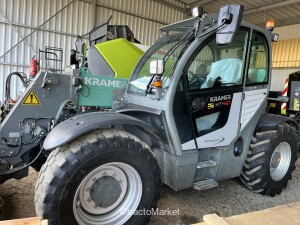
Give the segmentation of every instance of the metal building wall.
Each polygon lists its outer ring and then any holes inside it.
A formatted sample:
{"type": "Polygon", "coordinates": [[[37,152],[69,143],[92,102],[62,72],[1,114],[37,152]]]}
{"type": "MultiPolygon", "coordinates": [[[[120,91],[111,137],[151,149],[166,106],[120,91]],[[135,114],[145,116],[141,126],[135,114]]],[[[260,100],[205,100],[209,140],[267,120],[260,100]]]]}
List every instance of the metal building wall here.
{"type": "Polygon", "coordinates": [[[292,25],[279,27],[275,27],[274,32],[275,33],[279,34],[279,40],[282,41],[282,40],[295,39],[300,38],[300,24],[296,24],[292,25]]]}
{"type": "Polygon", "coordinates": [[[300,70],[300,68],[274,68],[272,71],[271,87],[271,91],[283,91],[286,77],[290,74],[292,73],[300,70]]]}
{"type": "MultiPolygon", "coordinates": [[[[132,30],[136,37],[141,43],[146,45],[150,45],[157,39],[158,35],[158,29],[164,25],[172,23],[186,18],[186,14],[183,12],[159,3],[159,1],[148,0],[144,1],[138,0],[112,0],[98,0],[97,8],[96,13],[96,25],[100,24],[106,20],[112,15],[111,24],[127,24],[132,30]],[[117,10],[110,10],[115,9],[117,10]]],[[[182,3],[178,5],[183,8],[184,6],[182,3]]],[[[172,1],[175,2],[179,1],[172,1]]]]}
{"type": "Polygon", "coordinates": [[[274,33],[279,34],[279,42],[272,44],[272,51],[273,55],[272,57],[273,65],[272,72],[271,91],[282,91],[284,86],[286,76],[296,71],[300,71],[300,53],[299,55],[300,47],[300,24],[296,24],[294,25],[284,26],[275,28],[274,33]]]}
{"type": "Polygon", "coordinates": [[[282,40],[276,43],[272,43],[272,48],[273,56],[272,54],[273,67],[276,68],[293,68],[300,67],[300,53],[299,55],[300,49],[300,39],[298,38],[299,39],[282,40]]]}
{"type": "MultiPolygon", "coordinates": [[[[92,29],[89,25],[89,20],[85,16],[90,9],[89,4],[79,1],[74,1],[60,13],[26,39],[28,43],[23,42],[6,55],[0,59],[0,101],[4,101],[4,83],[8,74],[15,71],[19,71],[28,73],[28,67],[30,58],[39,51],[37,49],[42,49],[46,46],[60,47],[64,49],[64,65],[69,57],[69,51],[73,46],[76,39],[76,34],[81,34],[87,31],[87,29],[92,29]]],[[[71,1],[69,0],[57,0],[53,1],[43,0],[0,0],[0,10],[2,14],[0,17],[0,57],[20,40],[27,35],[71,1]],[[15,32],[16,30],[20,36],[15,32]]],[[[15,97],[21,86],[20,81],[14,78],[11,91],[12,96],[15,97]]]]}
{"type": "MultiPolygon", "coordinates": [[[[27,35],[60,10],[65,6],[70,3],[66,8],[26,39],[28,43],[23,42],[15,48],[4,57],[0,58],[0,101],[4,101],[4,86],[7,75],[12,72],[17,71],[28,73],[28,67],[30,58],[40,49],[44,49],[45,46],[59,47],[64,49],[64,60],[63,67],[69,64],[69,50],[73,48],[77,35],[82,35],[88,32],[95,26],[99,25],[106,20],[111,14],[113,16],[111,24],[122,24],[129,25],[140,42],[149,45],[157,38],[157,29],[165,24],[177,21],[185,18],[185,11],[180,9],[185,7],[185,5],[175,0],[167,0],[170,2],[174,2],[178,8],[169,6],[160,3],[156,0],[62,0],[0,0],[0,57],[20,40],[27,35]]],[[[12,97],[16,97],[18,91],[21,87],[21,83],[13,78],[12,88],[11,91],[12,97]]]]}

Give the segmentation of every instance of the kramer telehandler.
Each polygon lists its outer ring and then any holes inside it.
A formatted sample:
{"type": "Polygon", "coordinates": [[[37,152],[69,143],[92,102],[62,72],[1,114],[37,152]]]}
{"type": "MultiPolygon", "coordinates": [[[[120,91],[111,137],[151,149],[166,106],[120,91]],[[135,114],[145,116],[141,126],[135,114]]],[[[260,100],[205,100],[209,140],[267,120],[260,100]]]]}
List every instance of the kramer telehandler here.
{"type": "MultiPolygon", "coordinates": [[[[47,135],[43,144],[45,151],[50,153],[39,174],[35,192],[36,211],[38,215],[49,220],[49,224],[65,225],[70,224],[90,225],[109,224],[144,224],[149,222],[151,211],[155,209],[160,193],[160,188],[162,181],[175,190],[190,188],[201,190],[216,187],[219,181],[230,178],[239,177],[245,185],[253,191],[265,195],[274,196],[281,193],[291,178],[297,158],[299,128],[297,122],[291,118],[267,113],[267,101],[270,85],[271,63],[271,42],[278,40],[278,35],[272,33],[271,26],[266,30],[242,21],[243,6],[235,5],[228,5],[221,8],[219,14],[203,14],[200,6],[193,10],[194,18],[160,28],[161,36],[142,57],[134,69],[123,97],[117,99],[111,111],[86,113],[74,116],[56,125],[47,135]]],[[[78,79],[78,70],[74,70],[73,78],[65,82],[61,81],[57,89],[58,93],[70,93],[70,99],[75,105],[79,103],[77,94],[85,79],[78,79]]],[[[90,91],[101,82],[94,76],[85,93],[90,91]]],[[[9,145],[16,143],[14,136],[9,145]]],[[[34,133],[42,133],[42,128],[34,133]]]]}

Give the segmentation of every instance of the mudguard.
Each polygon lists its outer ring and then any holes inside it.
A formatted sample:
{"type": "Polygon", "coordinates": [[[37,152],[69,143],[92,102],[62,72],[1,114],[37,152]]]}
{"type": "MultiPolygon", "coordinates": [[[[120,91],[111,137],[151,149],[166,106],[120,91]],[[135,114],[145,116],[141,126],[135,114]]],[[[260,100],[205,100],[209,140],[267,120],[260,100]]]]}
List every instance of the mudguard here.
{"type": "Polygon", "coordinates": [[[76,116],[69,119],[59,124],[55,127],[52,130],[47,136],[44,142],[43,146],[45,150],[51,150],[64,145],[70,142],[80,136],[93,130],[109,126],[116,125],[132,125],[141,128],[141,129],[150,131],[154,133],[158,133],[150,125],[140,120],[130,116],[124,114],[111,112],[94,112],[92,113],[87,113],[76,116]]]}
{"type": "Polygon", "coordinates": [[[262,131],[274,129],[276,129],[277,126],[285,122],[291,124],[295,127],[298,132],[299,130],[299,126],[297,122],[297,121],[292,118],[280,115],[271,114],[265,113],[267,114],[263,114],[260,119],[257,126],[257,130],[262,131]]]}

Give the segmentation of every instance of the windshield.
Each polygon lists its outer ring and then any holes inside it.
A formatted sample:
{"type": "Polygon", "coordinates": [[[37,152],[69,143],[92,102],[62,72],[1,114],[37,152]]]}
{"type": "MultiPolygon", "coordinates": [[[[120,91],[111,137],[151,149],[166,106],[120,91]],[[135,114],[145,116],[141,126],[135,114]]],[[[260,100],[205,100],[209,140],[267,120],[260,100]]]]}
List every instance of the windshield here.
{"type": "Polygon", "coordinates": [[[157,41],[145,54],[139,62],[135,70],[134,71],[129,84],[129,92],[145,93],[148,84],[152,77],[150,73],[150,61],[156,59],[165,59],[164,72],[162,76],[163,88],[165,91],[169,85],[169,80],[172,74],[177,61],[180,58],[188,40],[187,33],[175,34],[177,35],[166,36],[157,41]],[[180,42],[183,42],[174,50],[174,52],[172,48],[180,42]],[[165,57],[168,53],[169,56],[165,57]],[[186,39],[186,41],[182,40],[186,39]]]}

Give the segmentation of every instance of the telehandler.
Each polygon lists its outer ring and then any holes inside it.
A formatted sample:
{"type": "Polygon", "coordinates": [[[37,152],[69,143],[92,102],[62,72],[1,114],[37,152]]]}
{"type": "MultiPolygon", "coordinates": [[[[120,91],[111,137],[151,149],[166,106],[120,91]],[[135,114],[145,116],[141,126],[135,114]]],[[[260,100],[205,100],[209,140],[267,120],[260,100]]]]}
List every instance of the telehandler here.
{"type": "MultiPolygon", "coordinates": [[[[58,124],[48,133],[43,144],[45,151],[50,153],[39,174],[35,192],[36,211],[38,215],[49,220],[49,224],[65,225],[70,224],[91,225],[107,224],[144,224],[148,222],[160,196],[160,187],[163,182],[175,190],[193,188],[200,190],[216,187],[221,180],[239,177],[245,185],[253,191],[265,195],[274,196],[281,193],[292,176],[297,158],[299,128],[297,122],[291,118],[267,113],[267,101],[270,85],[271,63],[271,42],[278,40],[278,35],[272,33],[272,27],[263,29],[242,21],[243,5],[228,5],[221,8],[219,14],[204,14],[201,7],[197,7],[192,11],[195,17],[160,28],[161,36],[140,59],[131,76],[123,97],[118,97],[111,111],[86,113],[74,116],[58,124]]],[[[78,103],[76,94],[85,79],[79,79],[74,69],[72,83],[65,92],[71,93],[70,98],[74,104],[78,103]]],[[[100,82],[94,77],[87,92],[100,82]]]]}

